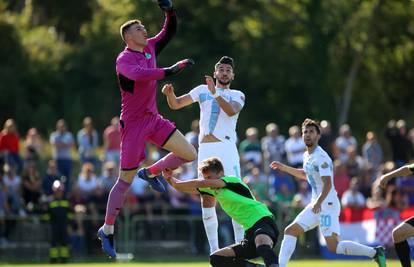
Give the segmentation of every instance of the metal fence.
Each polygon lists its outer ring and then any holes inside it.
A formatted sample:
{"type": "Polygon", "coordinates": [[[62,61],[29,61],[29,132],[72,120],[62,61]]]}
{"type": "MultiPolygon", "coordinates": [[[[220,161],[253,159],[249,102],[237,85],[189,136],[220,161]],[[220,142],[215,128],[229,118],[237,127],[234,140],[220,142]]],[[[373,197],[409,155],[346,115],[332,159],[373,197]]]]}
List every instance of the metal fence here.
{"type": "MultiPolygon", "coordinates": [[[[156,215],[149,217],[141,215],[131,215],[127,212],[118,218],[115,231],[116,243],[119,259],[127,261],[131,260],[156,259],[160,257],[179,258],[188,258],[198,256],[207,258],[209,249],[200,215],[156,215]]],[[[0,242],[0,262],[44,262],[48,261],[51,234],[49,222],[42,221],[41,217],[35,215],[23,217],[10,217],[4,218],[3,225],[6,229],[7,235],[7,241],[0,242]]],[[[84,216],[80,222],[82,226],[69,227],[69,243],[71,250],[71,256],[70,261],[81,261],[102,260],[106,259],[100,248],[100,244],[96,237],[96,232],[104,220],[103,216],[99,217],[84,216]]],[[[315,231],[299,240],[298,249],[305,253],[296,253],[302,256],[317,256],[318,248],[315,231]]],[[[219,217],[220,224],[219,233],[221,247],[233,243],[233,232],[230,218],[223,215],[219,217]]],[[[281,232],[289,221],[285,220],[293,210],[283,209],[276,213],[277,223],[281,232]]]]}

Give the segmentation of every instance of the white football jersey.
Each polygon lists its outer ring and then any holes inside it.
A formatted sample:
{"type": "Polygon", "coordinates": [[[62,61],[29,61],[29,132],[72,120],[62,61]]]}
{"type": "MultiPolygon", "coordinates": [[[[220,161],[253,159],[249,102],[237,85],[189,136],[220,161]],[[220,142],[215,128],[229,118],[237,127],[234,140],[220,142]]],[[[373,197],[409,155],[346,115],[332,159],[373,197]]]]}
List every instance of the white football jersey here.
{"type": "MultiPolygon", "coordinates": [[[[208,134],[212,134],[220,140],[223,141],[229,141],[235,143],[237,139],[236,126],[239,113],[238,113],[233,116],[228,116],[220,107],[216,99],[212,95],[205,84],[196,87],[189,92],[189,94],[194,102],[198,102],[200,107],[200,120],[199,124],[200,128],[199,141],[201,141],[203,136],[208,134]]],[[[244,95],[241,91],[228,89],[215,88],[220,92],[222,97],[227,101],[237,101],[243,108],[244,104],[244,95]]]]}
{"type": "Polygon", "coordinates": [[[310,154],[306,151],[303,157],[304,159],[303,166],[308,182],[311,186],[312,192],[312,201],[316,200],[322,191],[323,187],[323,182],[321,177],[326,176],[330,176],[332,186],[330,191],[328,195],[324,201],[332,202],[337,200],[337,193],[334,186],[333,173],[333,166],[332,161],[328,154],[319,146],[310,154]]]}

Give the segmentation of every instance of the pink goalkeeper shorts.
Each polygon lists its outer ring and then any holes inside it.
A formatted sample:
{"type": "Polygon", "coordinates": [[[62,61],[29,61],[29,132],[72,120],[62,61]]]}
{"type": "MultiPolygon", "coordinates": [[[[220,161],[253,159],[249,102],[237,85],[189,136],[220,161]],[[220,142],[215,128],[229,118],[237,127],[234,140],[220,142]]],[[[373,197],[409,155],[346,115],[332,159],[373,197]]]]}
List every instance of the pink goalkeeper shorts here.
{"type": "Polygon", "coordinates": [[[145,158],[145,154],[146,142],[151,142],[160,147],[164,146],[176,129],[175,124],[164,118],[159,114],[151,114],[147,113],[144,116],[137,120],[124,121],[120,121],[121,138],[120,161],[121,170],[132,170],[138,168],[140,164],[145,158]]]}

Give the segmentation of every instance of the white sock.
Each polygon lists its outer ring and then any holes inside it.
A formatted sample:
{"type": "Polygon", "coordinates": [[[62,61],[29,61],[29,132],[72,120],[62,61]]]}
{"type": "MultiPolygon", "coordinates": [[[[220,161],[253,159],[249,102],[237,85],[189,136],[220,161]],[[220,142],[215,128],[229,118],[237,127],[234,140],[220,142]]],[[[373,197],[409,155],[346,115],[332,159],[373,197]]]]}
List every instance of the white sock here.
{"type": "Polygon", "coordinates": [[[279,267],[285,267],[287,263],[290,259],[295,249],[296,244],[297,240],[297,237],[289,235],[284,235],[283,241],[282,241],[280,250],[279,255],[279,267]]]}
{"type": "Polygon", "coordinates": [[[340,241],[337,246],[336,253],[339,254],[349,255],[360,256],[366,256],[372,258],[376,255],[376,251],[374,248],[367,246],[351,241],[340,241]]]}
{"type": "Polygon", "coordinates": [[[112,225],[104,224],[103,229],[104,234],[106,235],[113,234],[114,232],[114,225],[112,225]]]}
{"type": "Polygon", "coordinates": [[[234,230],[235,243],[240,243],[244,238],[244,230],[242,226],[232,219],[233,230],[234,230]]]}
{"type": "Polygon", "coordinates": [[[216,212],[215,207],[207,208],[202,207],[202,214],[203,222],[207,237],[210,247],[210,255],[214,252],[219,249],[218,238],[218,221],[216,212]]]}

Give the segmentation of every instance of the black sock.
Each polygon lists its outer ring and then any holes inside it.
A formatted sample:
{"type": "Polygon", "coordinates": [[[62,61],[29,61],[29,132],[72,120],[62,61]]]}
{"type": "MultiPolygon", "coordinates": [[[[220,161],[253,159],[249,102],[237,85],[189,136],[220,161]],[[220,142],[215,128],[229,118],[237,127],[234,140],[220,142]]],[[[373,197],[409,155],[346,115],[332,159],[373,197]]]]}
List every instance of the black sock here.
{"type": "Polygon", "coordinates": [[[256,250],[258,253],[263,259],[267,267],[268,266],[273,266],[277,264],[278,264],[278,258],[276,254],[269,245],[259,245],[256,249],[256,250]]]}
{"type": "Polygon", "coordinates": [[[210,256],[210,264],[214,267],[237,267],[246,266],[246,261],[243,259],[238,258],[234,257],[229,257],[217,255],[215,255],[214,254],[210,256]]]}
{"type": "Polygon", "coordinates": [[[402,265],[402,267],[411,267],[410,250],[407,240],[405,240],[403,241],[398,243],[394,243],[395,248],[398,256],[402,265]]]}

